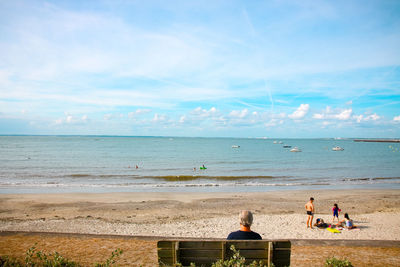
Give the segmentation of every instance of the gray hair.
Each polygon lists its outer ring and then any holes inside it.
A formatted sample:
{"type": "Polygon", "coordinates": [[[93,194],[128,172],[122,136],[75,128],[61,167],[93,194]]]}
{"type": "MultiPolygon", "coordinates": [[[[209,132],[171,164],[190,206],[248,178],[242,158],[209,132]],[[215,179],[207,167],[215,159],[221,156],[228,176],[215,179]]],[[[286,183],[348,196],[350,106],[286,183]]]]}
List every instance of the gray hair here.
{"type": "Polygon", "coordinates": [[[247,210],[242,210],[239,214],[239,216],[240,224],[244,226],[250,227],[252,224],[253,220],[253,216],[251,212],[247,210]]]}

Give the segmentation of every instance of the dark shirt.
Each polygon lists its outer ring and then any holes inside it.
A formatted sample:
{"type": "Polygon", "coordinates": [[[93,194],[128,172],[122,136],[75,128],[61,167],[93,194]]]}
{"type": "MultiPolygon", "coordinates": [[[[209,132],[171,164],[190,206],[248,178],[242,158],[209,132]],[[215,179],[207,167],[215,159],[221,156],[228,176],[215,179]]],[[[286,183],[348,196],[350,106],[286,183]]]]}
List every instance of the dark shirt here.
{"type": "Polygon", "coordinates": [[[262,239],[260,235],[258,233],[251,231],[250,232],[242,231],[238,230],[240,231],[233,232],[228,235],[227,239],[230,240],[260,240],[262,239]]]}

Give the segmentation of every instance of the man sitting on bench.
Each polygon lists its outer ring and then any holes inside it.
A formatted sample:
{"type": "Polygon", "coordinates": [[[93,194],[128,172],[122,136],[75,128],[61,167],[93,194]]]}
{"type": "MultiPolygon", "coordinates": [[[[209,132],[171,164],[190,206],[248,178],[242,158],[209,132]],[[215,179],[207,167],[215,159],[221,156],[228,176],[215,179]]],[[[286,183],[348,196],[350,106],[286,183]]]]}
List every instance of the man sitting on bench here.
{"type": "Polygon", "coordinates": [[[240,225],[240,230],[238,231],[232,232],[228,235],[227,239],[230,240],[256,240],[254,239],[262,240],[261,236],[257,233],[250,230],[253,220],[253,216],[251,212],[247,210],[244,210],[239,213],[240,225]]]}

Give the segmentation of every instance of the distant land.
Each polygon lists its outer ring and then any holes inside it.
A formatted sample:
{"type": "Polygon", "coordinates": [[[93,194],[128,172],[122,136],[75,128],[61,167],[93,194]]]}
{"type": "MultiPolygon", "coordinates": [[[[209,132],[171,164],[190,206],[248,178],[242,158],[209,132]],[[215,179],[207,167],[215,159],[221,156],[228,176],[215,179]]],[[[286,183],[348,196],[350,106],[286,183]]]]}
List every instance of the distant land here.
{"type": "Polygon", "coordinates": [[[400,139],[354,139],[355,142],[379,142],[396,143],[400,143],[400,139]]]}

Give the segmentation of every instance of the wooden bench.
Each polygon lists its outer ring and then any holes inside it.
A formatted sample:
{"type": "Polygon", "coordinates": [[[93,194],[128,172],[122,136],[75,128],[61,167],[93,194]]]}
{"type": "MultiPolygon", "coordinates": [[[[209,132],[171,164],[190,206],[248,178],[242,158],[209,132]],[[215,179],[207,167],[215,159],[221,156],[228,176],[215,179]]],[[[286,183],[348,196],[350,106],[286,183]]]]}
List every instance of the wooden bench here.
{"type": "Polygon", "coordinates": [[[255,240],[240,241],[216,240],[164,240],[158,242],[158,257],[160,266],[174,266],[177,264],[181,264],[184,266],[190,266],[191,263],[195,263],[198,266],[209,266],[221,259],[229,259],[233,254],[230,248],[233,244],[237,250],[240,251],[240,255],[246,259],[246,263],[250,263],[254,261],[262,261],[263,265],[270,266],[272,262],[277,267],[290,265],[290,259],[291,245],[290,241],[255,240]]]}

